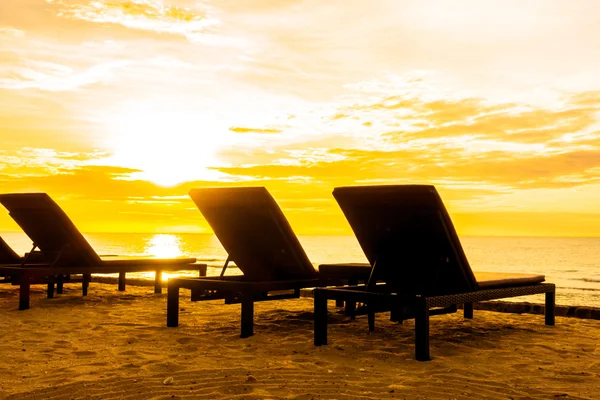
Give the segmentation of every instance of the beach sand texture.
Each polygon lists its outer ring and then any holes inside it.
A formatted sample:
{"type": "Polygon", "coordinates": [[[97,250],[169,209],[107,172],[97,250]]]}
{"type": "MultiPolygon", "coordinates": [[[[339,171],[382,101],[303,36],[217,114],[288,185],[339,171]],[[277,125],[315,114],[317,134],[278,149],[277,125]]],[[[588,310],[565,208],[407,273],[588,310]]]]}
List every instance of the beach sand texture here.
{"type": "Polygon", "coordinates": [[[191,303],[186,291],[182,291],[179,328],[166,328],[166,295],[155,295],[146,287],[128,287],[127,292],[116,292],[114,285],[91,283],[89,297],[83,299],[76,285],[66,285],[64,294],[52,299],[45,298],[42,286],[33,287],[32,309],[17,311],[17,289],[7,285],[0,287],[0,358],[0,399],[345,399],[550,399],[555,398],[588,399],[600,398],[600,321],[558,317],[555,327],[544,326],[542,315],[523,315],[476,311],[474,320],[464,320],[460,313],[431,317],[431,353],[434,359],[424,363],[413,360],[413,320],[399,325],[389,321],[386,314],[378,314],[375,333],[368,334],[366,316],[352,322],[339,313],[332,313],[329,329],[329,345],[319,348],[313,346],[312,299],[307,298],[259,303],[255,306],[255,335],[247,339],[239,339],[239,305],[225,305],[220,301],[191,303]]]}

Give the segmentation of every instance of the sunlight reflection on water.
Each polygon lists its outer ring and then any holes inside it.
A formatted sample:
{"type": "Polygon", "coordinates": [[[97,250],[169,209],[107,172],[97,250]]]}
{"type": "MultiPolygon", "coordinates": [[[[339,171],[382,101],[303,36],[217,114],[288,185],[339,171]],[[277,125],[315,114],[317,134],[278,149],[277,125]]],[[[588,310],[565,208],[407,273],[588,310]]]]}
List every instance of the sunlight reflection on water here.
{"type": "Polygon", "coordinates": [[[149,239],[144,252],[145,253],[158,258],[167,258],[178,257],[183,253],[179,237],[172,234],[155,234],[149,239]]]}

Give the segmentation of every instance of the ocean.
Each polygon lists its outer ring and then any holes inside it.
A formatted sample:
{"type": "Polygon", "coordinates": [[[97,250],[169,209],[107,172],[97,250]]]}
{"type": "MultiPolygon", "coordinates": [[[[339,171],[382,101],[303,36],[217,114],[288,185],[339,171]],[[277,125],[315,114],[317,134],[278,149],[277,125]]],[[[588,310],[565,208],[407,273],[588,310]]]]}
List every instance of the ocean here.
{"type": "MultiPolygon", "coordinates": [[[[555,283],[557,287],[556,304],[563,305],[600,307],[600,238],[497,237],[461,237],[461,242],[473,270],[532,273],[545,275],[548,282],[555,283]]],[[[207,234],[168,234],[90,233],[84,235],[97,252],[102,255],[149,255],[159,257],[191,256],[209,265],[208,275],[218,274],[226,258],[226,253],[215,236],[207,234]]],[[[300,235],[299,239],[311,261],[316,265],[323,263],[350,262],[367,262],[354,236],[304,236],[300,235]]],[[[1,237],[14,249],[21,254],[31,249],[31,241],[22,233],[0,233],[1,237]]],[[[543,296],[531,296],[531,298],[516,298],[515,301],[529,301],[543,303],[543,296]]],[[[239,270],[230,267],[227,274],[238,274],[239,270]]],[[[154,278],[151,274],[136,274],[140,277],[154,278]]],[[[175,275],[164,273],[165,278],[175,275]]]]}

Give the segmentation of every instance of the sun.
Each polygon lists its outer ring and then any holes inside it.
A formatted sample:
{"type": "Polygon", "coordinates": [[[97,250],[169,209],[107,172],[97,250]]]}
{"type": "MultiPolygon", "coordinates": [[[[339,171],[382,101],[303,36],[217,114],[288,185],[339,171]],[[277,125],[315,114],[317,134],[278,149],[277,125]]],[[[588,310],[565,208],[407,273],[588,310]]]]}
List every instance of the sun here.
{"type": "Polygon", "coordinates": [[[196,110],[187,109],[167,104],[138,103],[125,106],[122,111],[107,119],[107,138],[105,143],[112,155],[106,160],[108,164],[140,170],[130,177],[134,179],[147,180],[162,186],[172,186],[182,182],[203,179],[217,179],[221,174],[209,168],[218,165],[219,161],[217,155],[220,150],[231,144],[231,136],[228,128],[213,115],[200,113],[196,110]]]}

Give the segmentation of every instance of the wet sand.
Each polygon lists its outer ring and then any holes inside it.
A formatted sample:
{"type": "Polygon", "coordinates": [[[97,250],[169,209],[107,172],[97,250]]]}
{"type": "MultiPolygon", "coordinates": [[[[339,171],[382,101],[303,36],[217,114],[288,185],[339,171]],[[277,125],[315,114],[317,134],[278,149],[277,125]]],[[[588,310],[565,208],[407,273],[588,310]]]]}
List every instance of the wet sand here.
{"type": "Polygon", "coordinates": [[[33,286],[32,309],[17,311],[17,289],[7,285],[0,286],[0,399],[374,399],[389,398],[412,399],[589,399],[600,398],[600,321],[558,317],[554,327],[544,326],[543,315],[510,314],[476,310],[474,320],[464,320],[460,313],[431,317],[431,353],[434,359],[424,363],[413,360],[413,320],[400,325],[388,321],[387,314],[378,314],[375,333],[368,334],[366,316],[352,322],[339,313],[332,313],[329,329],[329,345],[318,348],[313,345],[312,298],[257,303],[255,307],[255,335],[247,339],[239,339],[239,305],[225,305],[220,301],[191,303],[184,290],[181,301],[180,327],[166,328],[166,295],[154,295],[151,287],[128,287],[126,292],[117,292],[114,285],[91,283],[88,297],[82,298],[76,285],[66,285],[65,293],[53,299],[45,299],[43,286],[33,286]]]}

